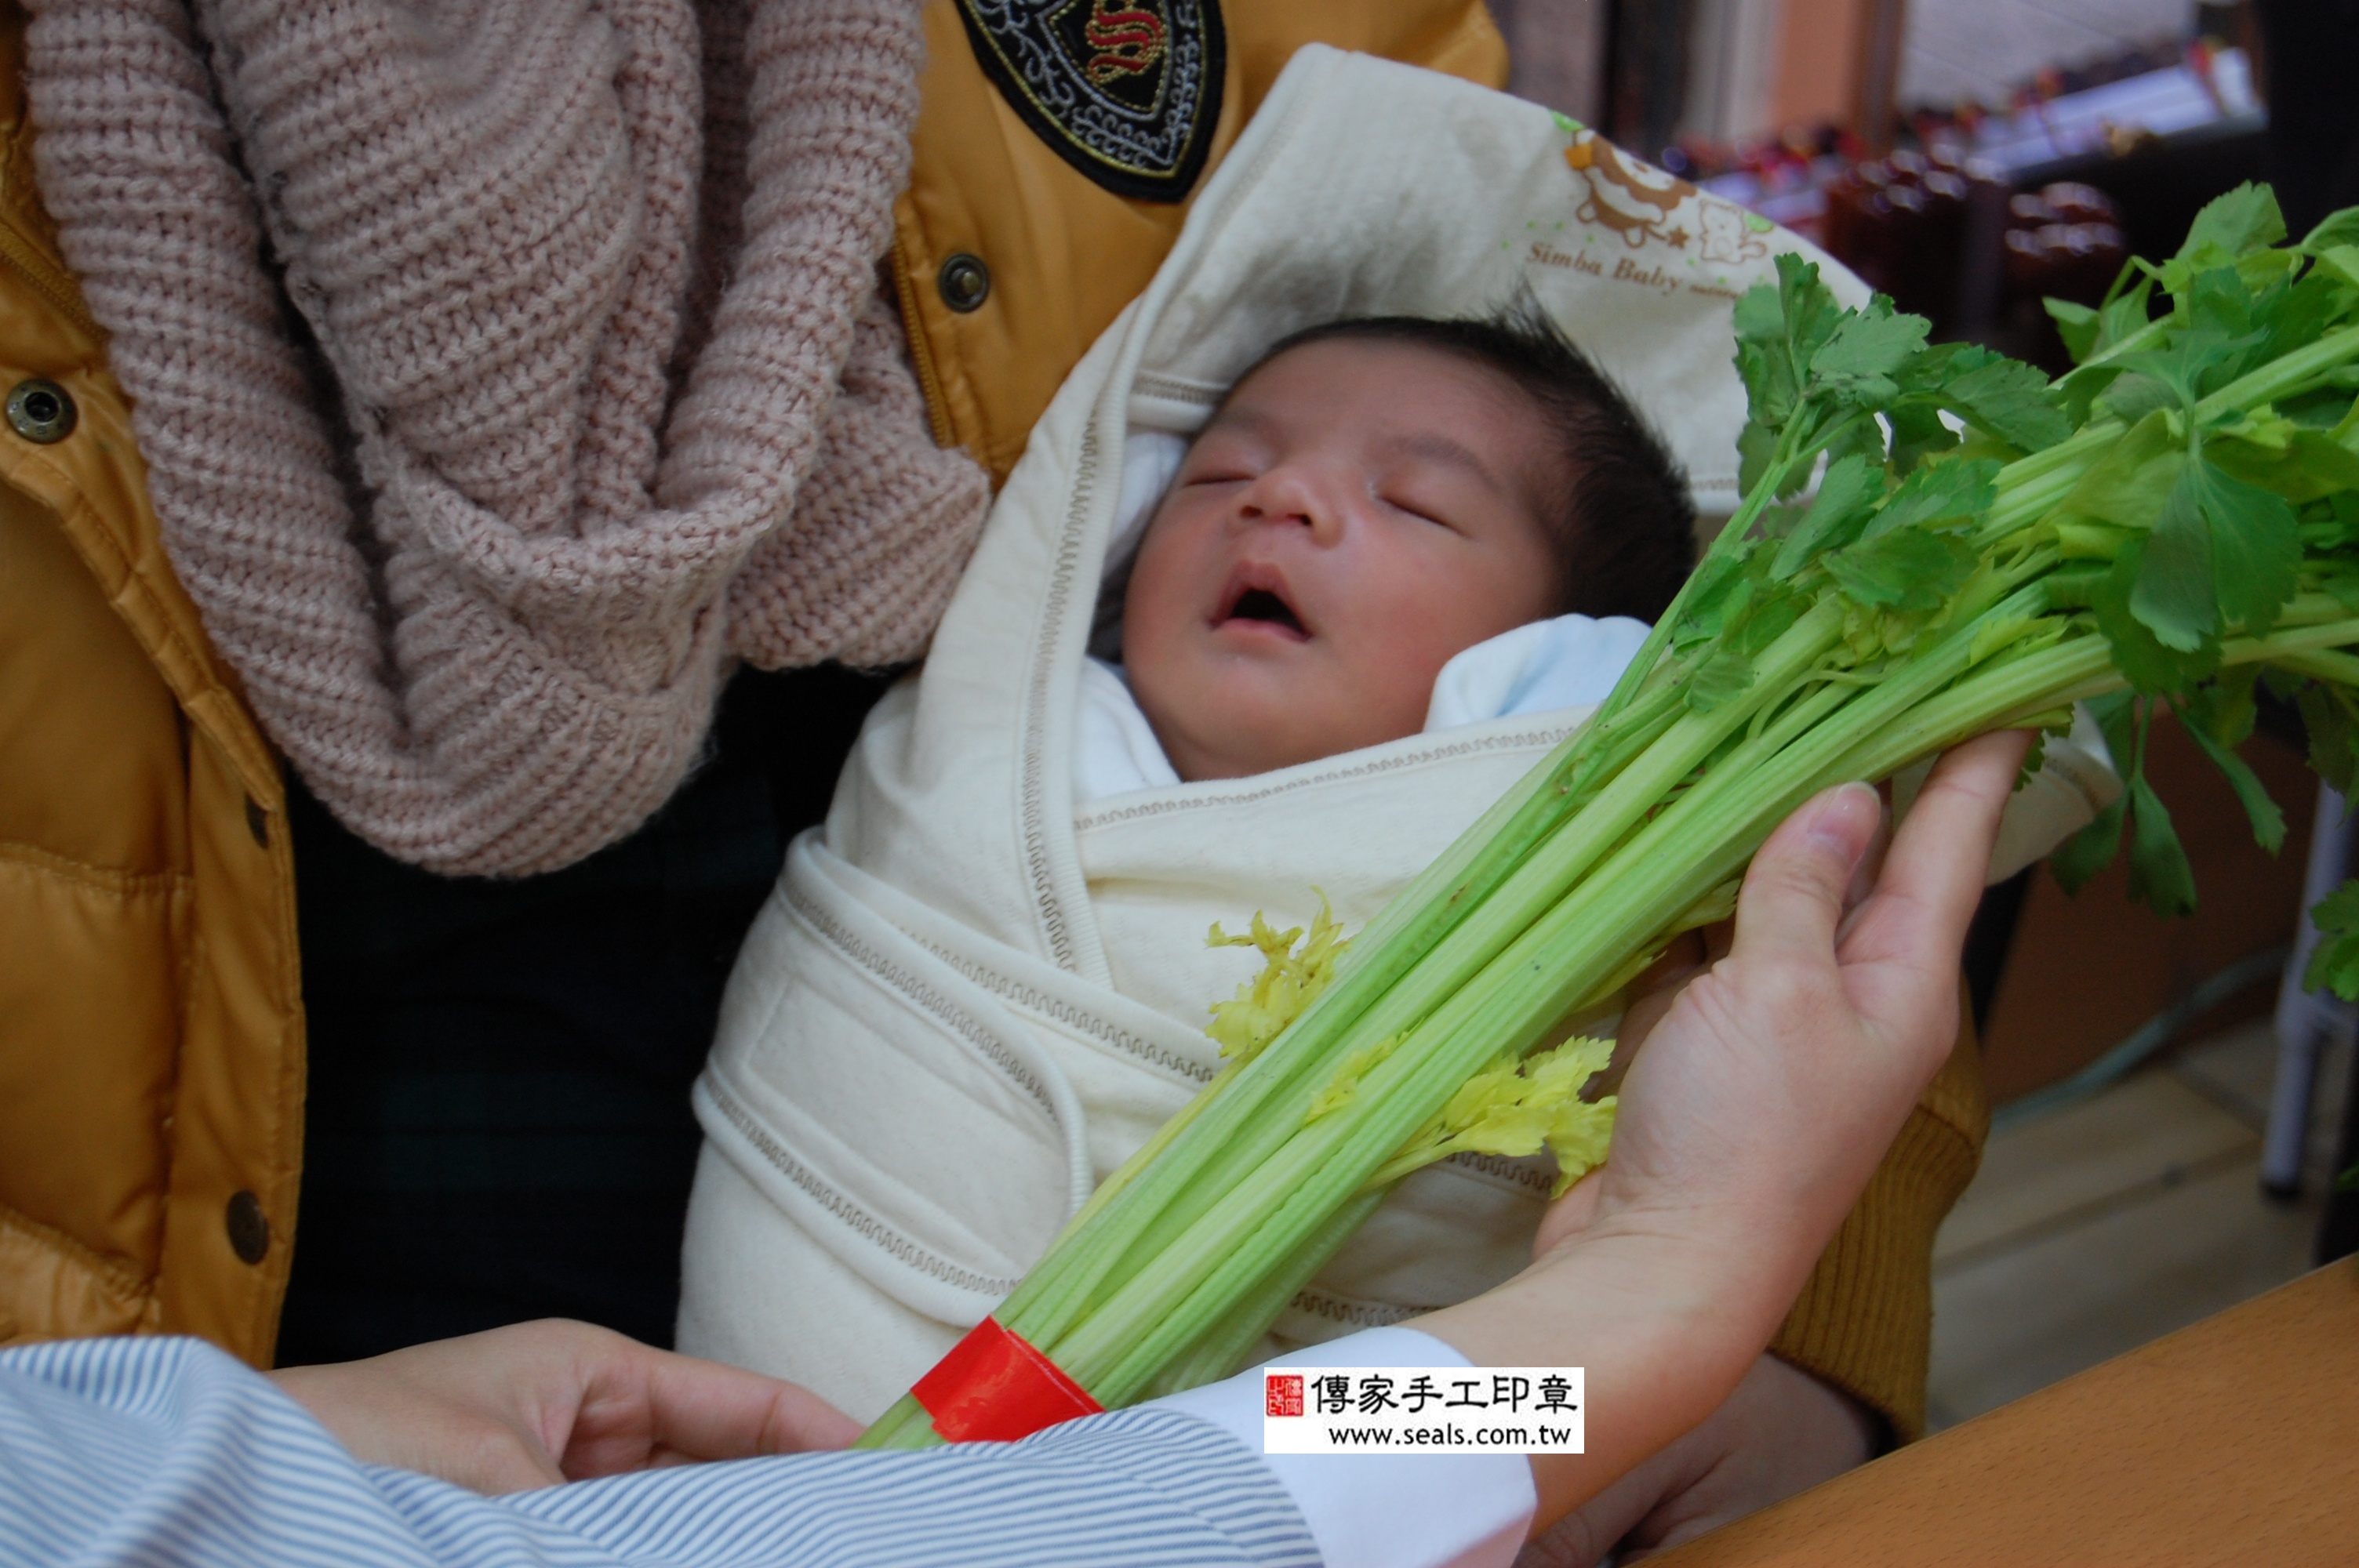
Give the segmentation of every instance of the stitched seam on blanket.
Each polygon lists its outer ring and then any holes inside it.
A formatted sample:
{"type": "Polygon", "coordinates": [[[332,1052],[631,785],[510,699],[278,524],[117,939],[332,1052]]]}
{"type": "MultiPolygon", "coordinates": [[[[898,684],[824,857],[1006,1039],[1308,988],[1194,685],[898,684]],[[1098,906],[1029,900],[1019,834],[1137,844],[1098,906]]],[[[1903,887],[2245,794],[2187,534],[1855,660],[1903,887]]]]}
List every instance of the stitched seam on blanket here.
{"type": "Polygon", "coordinates": [[[1018,1005],[1053,1022],[1066,1025],[1127,1054],[1201,1084],[1210,1081],[1212,1072],[1079,1007],[939,946],[920,940],[929,950],[967,978],[1018,1005]]]}
{"type": "Polygon", "coordinates": [[[1467,1152],[1451,1156],[1438,1163],[1456,1166],[1545,1196],[1553,1191],[1555,1173],[1538,1170],[1519,1161],[1495,1155],[1467,1152]]]}
{"type": "Polygon", "coordinates": [[[1052,574],[1029,685],[1021,777],[1021,806],[1027,866],[1047,936],[1060,967],[1071,971],[1078,968],[1062,910],[1047,861],[1046,783],[1043,774],[1048,687],[1061,626],[1066,616],[1083,532],[1082,514],[1092,490],[1098,463],[1098,427],[1093,417],[1085,429],[1076,466],[1076,481],[1052,574]]]}
{"type": "Polygon", "coordinates": [[[1081,430],[1081,456],[1073,464],[1073,501],[1064,514],[1064,536],[1057,544],[1057,565],[1049,572],[1047,604],[1040,606],[1040,642],[1036,642],[1029,698],[1024,717],[1024,862],[1033,881],[1033,896],[1060,969],[1079,969],[1073,959],[1073,937],[1064,927],[1064,907],[1057,899],[1057,883],[1048,869],[1048,783],[1043,776],[1043,749],[1048,743],[1048,679],[1068,600],[1073,597],[1073,567],[1081,557],[1081,515],[1097,472],[1097,419],[1081,430]]]}
{"type": "Polygon", "coordinates": [[[1076,817],[1077,832],[1120,822],[1189,810],[1250,803],[1326,784],[1372,776],[1416,765],[1486,752],[1556,742],[1571,731],[1560,726],[1459,742],[1403,756],[1370,761],[1343,769],[1283,782],[1242,793],[1223,793],[1197,798],[1164,800],[1076,817]]]}
{"type": "Polygon", "coordinates": [[[1134,396],[1141,395],[1211,407],[1218,402],[1223,389],[1201,383],[1171,377],[1155,373],[1142,373],[1133,381],[1132,393],[1134,396]]]}
{"type": "Polygon", "coordinates": [[[966,1011],[839,925],[789,881],[780,884],[793,908],[831,943],[884,984],[899,993],[973,1045],[1030,1094],[1054,1125],[1061,1120],[1047,1090],[1022,1062],[966,1011]]]}
{"type": "Polygon", "coordinates": [[[874,1244],[909,1266],[959,1287],[1004,1297],[1020,1281],[1012,1278],[995,1278],[963,1269],[914,1244],[866,1211],[794,1157],[709,1073],[704,1081],[705,1089],[727,1120],[766,1160],[835,1217],[874,1244]]]}
{"type": "Polygon", "coordinates": [[[1307,1290],[1298,1293],[1288,1304],[1296,1310],[1332,1322],[1360,1327],[1391,1326],[1422,1312],[1438,1311],[1439,1307],[1402,1307],[1383,1303],[1367,1303],[1348,1302],[1321,1292],[1307,1290]]]}

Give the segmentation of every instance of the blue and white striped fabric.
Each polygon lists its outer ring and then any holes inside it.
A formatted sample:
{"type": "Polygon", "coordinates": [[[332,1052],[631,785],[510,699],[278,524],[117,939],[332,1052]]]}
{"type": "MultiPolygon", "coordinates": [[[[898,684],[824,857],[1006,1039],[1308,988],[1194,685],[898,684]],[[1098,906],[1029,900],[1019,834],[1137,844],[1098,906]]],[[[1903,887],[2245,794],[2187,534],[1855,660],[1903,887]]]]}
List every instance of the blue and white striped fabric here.
{"type": "Polygon", "coordinates": [[[318,1422],[269,1382],[201,1341],[153,1338],[67,1341],[0,1353],[0,1563],[339,1564],[341,1568],[601,1564],[988,1565],[1241,1565],[1315,1568],[1320,1553],[1287,1489],[1259,1458],[1216,1425],[1149,1406],[1070,1423],[1014,1445],[982,1444],[916,1454],[829,1454],[667,1469],[492,1498],[412,1473],[358,1465],[318,1422]]]}

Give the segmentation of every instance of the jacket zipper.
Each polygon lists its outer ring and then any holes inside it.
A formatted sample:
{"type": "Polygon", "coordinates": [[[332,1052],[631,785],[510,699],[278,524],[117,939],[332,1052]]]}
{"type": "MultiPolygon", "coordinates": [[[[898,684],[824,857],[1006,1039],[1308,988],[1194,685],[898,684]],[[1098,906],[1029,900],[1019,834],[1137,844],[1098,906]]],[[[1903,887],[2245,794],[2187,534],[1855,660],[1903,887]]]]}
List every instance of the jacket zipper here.
{"type": "Polygon", "coordinates": [[[69,273],[55,265],[12,224],[0,218],[0,258],[50,305],[95,341],[103,343],[106,334],[90,313],[69,273]]]}
{"type": "Polygon", "coordinates": [[[921,389],[933,438],[940,448],[950,449],[959,445],[919,305],[918,283],[905,241],[897,232],[891,253],[891,268],[907,347],[921,389]]]}

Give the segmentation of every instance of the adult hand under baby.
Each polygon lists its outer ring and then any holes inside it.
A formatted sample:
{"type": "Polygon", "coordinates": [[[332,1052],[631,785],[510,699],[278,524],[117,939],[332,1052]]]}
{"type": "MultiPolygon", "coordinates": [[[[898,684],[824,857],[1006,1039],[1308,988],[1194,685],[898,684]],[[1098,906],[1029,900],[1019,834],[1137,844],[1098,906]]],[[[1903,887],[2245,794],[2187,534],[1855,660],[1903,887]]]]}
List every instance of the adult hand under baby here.
{"type": "Polygon", "coordinates": [[[1532,1540],[1518,1557],[1516,1568],[1592,1568],[1612,1552],[1617,1564],[1631,1563],[1679,1545],[1855,1467],[1872,1456],[1883,1424],[1872,1411],[1827,1383],[1771,1354],[1759,1357],[1728,1400],[1704,1420],[1532,1540]]]}
{"type": "Polygon", "coordinates": [[[1737,1389],[1955,1038],[1959,957],[1999,819],[2028,740],[2019,733],[1977,740],[1946,757],[1867,881],[1883,816],[1875,793],[1855,785],[1828,792],[1798,810],[1763,847],[1745,881],[1731,953],[1687,984],[1654,1030],[1624,1082],[1613,1157],[1549,1214],[1536,1265],[1498,1291],[1417,1322],[1482,1365],[1586,1365],[1589,1453],[1534,1459],[1542,1530],[1702,1422],[1737,1389]]]}
{"type": "Polygon", "coordinates": [[[844,1447],[859,1433],[860,1424],[805,1389],[754,1373],[650,1347],[612,1331],[576,1322],[545,1320],[419,1346],[361,1361],[280,1369],[270,1376],[362,1461],[419,1470],[491,1495],[675,1464],[844,1447]]]}

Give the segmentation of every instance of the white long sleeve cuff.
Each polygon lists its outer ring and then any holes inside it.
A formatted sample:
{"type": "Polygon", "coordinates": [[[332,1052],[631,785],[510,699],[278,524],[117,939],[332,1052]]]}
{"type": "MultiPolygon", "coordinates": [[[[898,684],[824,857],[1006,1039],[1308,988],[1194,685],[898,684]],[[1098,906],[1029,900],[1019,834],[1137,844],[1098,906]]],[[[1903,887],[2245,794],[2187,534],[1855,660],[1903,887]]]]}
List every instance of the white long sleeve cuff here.
{"type": "MultiPolygon", "coordinates": [[[[1262,1458],[1293,1498],[1329,1568],[1506,1568],[1523,1543],[1537,1502],[1528,1460],[1517,1454],[1288,1454],[1263,1453],[1263,1368],[1150,1403],[1144,1409],[1165,1408],[1187,1413],[1219,1427],[1262,1458]]],[[[1389,1327],[1369,1330],[1278,1358],[1275,1367],[1464,1367],[1472,1364],[1444,1343],[1414,1329],[1389,1327]]]]}

